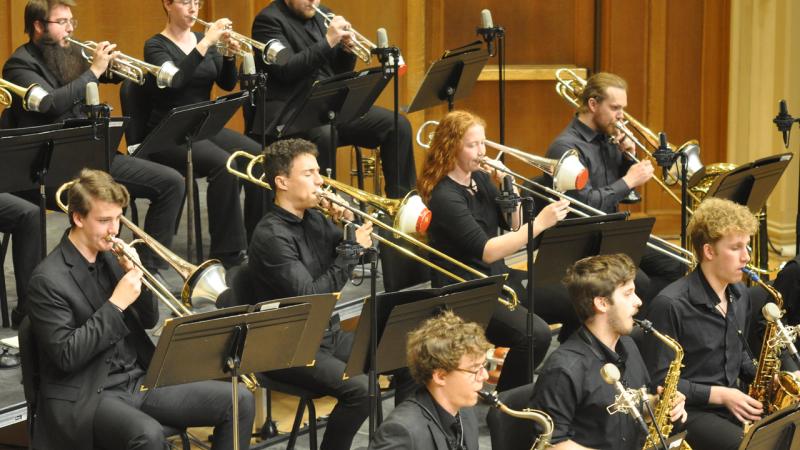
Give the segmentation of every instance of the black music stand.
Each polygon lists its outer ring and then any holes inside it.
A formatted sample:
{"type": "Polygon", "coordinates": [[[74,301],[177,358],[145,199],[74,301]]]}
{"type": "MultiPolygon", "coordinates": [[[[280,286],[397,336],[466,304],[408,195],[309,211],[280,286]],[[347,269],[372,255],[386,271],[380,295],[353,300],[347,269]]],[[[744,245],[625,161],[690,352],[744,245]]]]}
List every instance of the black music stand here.
{"type": "Polygon", "coordinates": [[[430,66],[420,87],[410,105],[403,108],[404,112],[409,113],[418,111],[435,106],[444,101],[448,102],[448,111],[453,111],[455,101],[469,96],[480,74],[489,58],[489,54],[483,47],[480,40],[463,47],[445,52],[442,57],[430,66]]]}
{"type": "MultiPolygon", "coordinates": [[[[252,306],[244,305],[171,319],[167,319],[151,362],[142,384],[142,390],[185,383],[231,377],[232,386],[233,417],[238,417],[238,378],[239,374],[281,369],[301,365],[296,362],[298,353],[307,354],[310,350],[302,346],[313,347],[314,353],[320,344],[301,339],[309,327],[318,327],[320,336],[325,325],[308,321],[313,307],[307,302],[258,311],[252,306]]],[[[238,450],[238,425],[234,425],[233,448],[238,450]]],[[[307,365],[313,362],[313,358],[302,362],[307,365]]]]}
{"type": "MultiPolygon", "coordinates": [[[[406,366],[406,338],[408,333],[416,328],[425,320],[444,310],[451,310],[466,321],[479,323],[483,328],[487,326],[505,280],[503,276],[498,275],[483,279],[473,280],[440,288],[422,289],[381,294],[377,296],[374,305],[368,298],[363,305],[361,317],[357,326],[351,352],[344,373],[345,378],[367,373],[373,386],[377,386],[377,374],[394,370],[406,366]],[[370,329],[374,325],[376,329],[377,344],[375,357],[370,357],[370,329]]],[[[370,405],[371,428],[379,426],[377,418],[380,407],[380,396],[376,395],[370,405]]],[[[370,439],[374,434],[375,429],[370,429],[370,439]]]]}
{"type": "Polygon", "coordinates": [[[357,72],[348,72],[323,80],[316,81],[309,90],[301,90],[292,97],[276,119],[269,127],[269,134],[277,139],[292,136],[325,125],[331,125],[330,140],[331,150],[335,151],[337,144],[336,124],[351,122],[367,113],[392,78],[385,75],[381,66],[357,72]]]}
{"type": "MultiPolygon", "coordinates": [[[[186,184],[187,212],[187,254],[190,259],[194,249],[194,181],[192,155],[192,146],[194,142],[210,138],[218,134],[249,97],[249,93],[245,90],[211,100],[173,108],[145,138],[140,145],[130,156],[142,157],[178,146],[185,145],[187,149],[186,184]]],[[[196,257],[199,262],[203,259],[202,245],[198,244],[196,257]]]]}
{"type": "Polygon", "coordinates": [[[776,412],[752,425],[745,435],[738,450],[796,450],[800,449],[800,441],[799,436],[796,431],[800,426],[800,411],[796,405],[776,412]]]}
{"type": "MultiPolygon", "coordinates": [[[[739,166],[727,173],[720,175],[710,187],[707,196],[727,199],[748,207],[752,214],[757,215],[766,205],[767,199],[774,189],[792,158],[792,152],[768,156],[739,166]]],[[[762,216],[760,223],[760,242],[756,242],[760,250],[760,261],[757,262],[760,267],[766,267],[768,263],[766,217],[762,216]]]]}
{"type": "Polygon", "coordinates": [[[42,257],[46,256],[47,243],[46,234],[46,187],[57,187],[74,178],[84,167],[109,171],[105,139],[96,140],[96,130],[90,124],[67,128],[65,124],[56,124],[37,127],[3,130],[0,134],[0,155],[6,168],[0,178],[0,192],[12,192],[39,189],[40,221],[40,233],[42,257]]]}

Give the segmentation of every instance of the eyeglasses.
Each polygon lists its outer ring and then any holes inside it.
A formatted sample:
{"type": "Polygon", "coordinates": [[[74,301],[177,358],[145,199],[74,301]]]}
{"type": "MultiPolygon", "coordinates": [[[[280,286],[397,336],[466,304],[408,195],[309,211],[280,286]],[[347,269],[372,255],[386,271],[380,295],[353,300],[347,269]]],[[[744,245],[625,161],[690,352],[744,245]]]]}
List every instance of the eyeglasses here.
{"type": "Polygon", "coordinates": [[[77,28],[78,20],[73,18],[72,19],[62,18],[54,21],[49,20],[45,20],[44,22],[53,24],[57,24],[61,26],[66,26],[67,24],[71,24],[73,28],[77,28]]]}
{"type": "Polygon", "coordinates": [[[198,9],[203,7],[203,0],[175,0],[175,3],[177,3],[184,6],[195,5],[198,9]]]}
{"type": "Polygon", "coordinates": [[[484,370],[488,373],[490,366],[490,361],[486,360],[478,369],[474,370],[465,369],[459,368],[454,369],[454,370],[466,373],[473,374],[475,381],[479,381],[479,376],[484,370]]]}

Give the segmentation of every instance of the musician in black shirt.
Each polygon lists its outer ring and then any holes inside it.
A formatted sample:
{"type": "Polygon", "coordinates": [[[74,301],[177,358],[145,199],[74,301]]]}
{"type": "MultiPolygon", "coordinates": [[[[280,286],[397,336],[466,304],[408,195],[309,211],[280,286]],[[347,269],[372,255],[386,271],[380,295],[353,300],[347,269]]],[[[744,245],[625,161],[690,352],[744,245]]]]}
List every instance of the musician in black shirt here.
{"type": "MultiPolygon", "coordinates": [[[[314,209],[320,202],[316,193],[322,186],[323,182],[316,159],[316,146],[312,143],[299,138],[274,142],[267,148],[264,169],[267,179],[275,193],[275,204],[257,225],[249,249],[249,259],[237,279],[243,277],[250,280],[251,297],[236,299],[243,303],[254,303],[265,300],[312,294],[339,292],[348,280],[356,262],[337,255],[336,247],[343,239],[342,231],[319,211],[314,209]]],[[[338,327],[338,314],[331,319],[331,325],[324,335],[313,367],[302,367],[269,372],[269,376],[287,383],[300,385],[313,391],[336,397],[338,401],[330,417],[322,442],[322,449],[349,449],[355,434],[369,413],[369,408],[366,375],[360,375],[343,380],[342,376],[353,341],[353,334],[344,332],[338,327]]],[[[368,222],[356,229],[356,241],[364,247],[370,247],[372,224],[368,222]]],[[[352,222],[354,213],[324,202],[334,218],[343,217],[352,222]]]]}
{"type": "MultiPolygon", "coordinates": [[[[634,143],[614,127],[623,117],[624,109],[627,105],[627,83],[620,76],[600,72],[588,78],[586,86],[578,97],[579,106],[577,114],[548,148],[546,156],[557,160],[569,149],[576,149],[582,163],[589,171],[589,180],[583,189],[576,191],[567,191],[566,194],[579,201],[607,213],[617,212],[619,203],[635,188],[642,186],[654,176],[654,169],[651,162],[645,158],[635,164],[627,154],[635,152],[634,143]]],[[[650,300],[667,284],[681,277],[685,272],[685,266],[671,258],[648,248],[638,265],[644,272],[637,275],[636,288],[644,303],[645,311],[650,300]]],[[[545,176],[546,183],[552,183],[550,176],[545,176]]]]}
{"type": "MultiPolygon", "coordinates": [[[[747,290],[741,282],[742,269],[750,260],[748,245],[751,235],[757,230],[757,221],[747,208],[727,200],[710,198],[703,201],[695,211],[688,225],[688,231],[699,265],[692,273],[668,286],[653,300],[648,316],[655,328],[677,340],[683,348],[684,354],[679,390],[687,396],[687,409],[689,413],[687,440],[694,450],[738,448],[743,435],[742,425],[744,421],[759,420],[763,411],[761,403],[744,393],[742,381],[749,382],[755,374],[754,357],[747,346],[745,338],[749,325],[751,305],[747,290]]],[[[654,382],[659,382],[664,378],[669,364],[673,357],[672,352],[651,337],[645,337],[642,352],[654,382]]]]}
{"type": "MultiPolygon", "coordinates": [[[[577,262],[568,270],[564,281],[575,309],[584,325],[552,353],[542,367],[534,389],[530,406],[548,413],[555,424],[551,442],[555,444],[554,448],[641,449],[645,438],[642,430],[632,417],[620,413],[611,415],[605,409],[615,401],[616,389],[604,381],[599,372],[605,364],[615,364],[621,373],[620,380],[624,387],[636,389],[643,387],[650,381],[647,370],[635,344],[629,336],[634,326],[633,318],[642,304],[634,289],[635,267],[629,257],[623,254],[613,254],[585,258],[577,262]]],[[[678,393],[669,416],[672,421],[685,420],[684,397],[678,393]]]]}
{"type": "MultiPolygon", "coordinates": [[[[485,155],[485,123],[481,118],[464,111],[453,111],[444,117],[437,127],[418,184],[419,193],[432,212],[432,220],[427,234],[433,247],[489,276],[510,272],[504,263],[504,258],[523,248],[527,241],[528,224],[520,224],[519,210],[511,215],[511,222],[507,224],[494,200],[500,195],[496,185],[500,177],[499,173],[486,171],[480,161],[485,155]],[[515,230],[498,236],[498,230],[501,225],[515,230]]],[[[498,303],[487,329],[487,337],[493,344],[510,347],[498,385],[499,391],[525,384],[529,350],[526,332],[526,311],[523,306],[511,311],[498,303]]],[[[568,203],[562,200],[547,207],[534,220],[534,237],[566,215],[568,203]]],[[[541,361],[550,343],[549,329],[544,321],[534,315],[534,328],[537,360],[534,365],[541,361]]],[[[475,279],[474,275],[438,257],[430,256],[434,263],[466,279],[475,279]]],[[[432,285],[436,287],[457,282],[432,270],[432,285]]],[[[516,290],[520,299],[526,298],[523,288],[519,284],[516,290]]]]}

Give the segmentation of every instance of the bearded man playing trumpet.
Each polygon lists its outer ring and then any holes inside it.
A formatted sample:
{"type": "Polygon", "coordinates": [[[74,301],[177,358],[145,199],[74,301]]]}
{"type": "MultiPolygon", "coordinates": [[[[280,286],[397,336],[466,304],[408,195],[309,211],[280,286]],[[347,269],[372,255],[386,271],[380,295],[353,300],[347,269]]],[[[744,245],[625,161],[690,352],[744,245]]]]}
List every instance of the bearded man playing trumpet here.
{"type": "MultiPolygon", "coordinates": [[[[623,113],[627,103],[627,82],[615,74],[601,72],[590,76],[578,97],[579,110],[568,126],[556,138],[547,150],[546,157],[558,159],[569,149],[577,149],[582,164],[589,170],[589,181],[580,191],[566,191],[567,195],[583,203],[608,213],[617,212],[620,203],[636,188],[642,186],[654,176],[654,169],[651,162],[645,158],[636,164],[626,153],[634,154],[635,148],[634,143],[618,130],[617,125],[623,118],[623,113]]],[[[645,311],[649,302],[664,286],[684,275],[685,267],[680,263],[648,248],[640,261],[641,272],[637,273],[636,288],[639,295],[645,303],[645,311]]],[[[549,176],[545,176],[547,183],[551,182],[549,176]]]]}
{"type": "MultiPolygon", "coordinates": [[[[465,111],[454,111],[447,114],[437,126],[418,182],[418,191],[432,213],[428,234],[431,246],[487,275],[496,275],[510,272],[504,262],[504,258],[520,250],[527,242],[528,224],[521,224],[519,211],[513,214],[511,223],[507,223],[494,200],[500,195],[497,185],[501,178],[501,174],[484,166],[481,161],[485,156],[485,122],[479,117],[465,111]],[[499,235],[499,226],[515,230],[499,235]]],[[[503,391],[523,384],[527,381],[526,371],[528,366],[529,344],[526,331],[526,308],[520,307],[513,311],[498,303],[486,331],[487,338],[495,345],[510,347],[497,388],[503,391]]],[[[534,237],[566,216],[568,202],[560,201],[547,206],[534,220],[534,237]]],[[[534,328],[537,360],[534,365],[542,360],[550,343],[550,329],[543,320],[534,315],[534,328]]],[[[473,275],[445,260],[432,255],[433,262],[466,279],[474,279],[473,275]]],[[[436,287],[456,282],[437,272],[431,272],[431,284],[436,287]]],[[[517,288],[519,298],[527,298],[519,282],[517,288]]]]}
{"type": "MultiPolygon", "coordinates": [[[[145,391],[140,388],[155,347],[144,329],[156,326],[159,315],[156,300],[147,289],[142,289],[142,272],[127,258],[117,259],[111,251],[118,241],[119,219],[130,198],[127,190],[104,172],[84,169],[68,193],[70,227],[59,244],[34,271],[30,284],[29,313],[34,345],[32,354],[37,356],[39,383],[36,387],[35,414],[31,415],[32,446],[39,449],[94,448],[113,450],[122,448],[163,449],[166,445],[162,424],[178,427],[197,426],[214,426],[214,449],[232,448],[233,426],[239,426],[240,448],[248,449],[256,404],[245,386],[238,386],[239,418],[232,418],[231,386],[226,382],[207,381],[155,388],[145,391]]],[[[36,368],[27,366],[28,374],[36,368]]]]}

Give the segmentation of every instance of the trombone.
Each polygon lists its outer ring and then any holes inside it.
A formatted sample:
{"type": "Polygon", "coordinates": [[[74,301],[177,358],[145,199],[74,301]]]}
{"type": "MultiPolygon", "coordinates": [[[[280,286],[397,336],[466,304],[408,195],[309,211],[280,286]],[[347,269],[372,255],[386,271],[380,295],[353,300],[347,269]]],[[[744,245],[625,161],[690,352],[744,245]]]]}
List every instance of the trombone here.
{"type": "Polygon", "coordinates": [[[0,78],[0,104],[7,108],[10,107],[13,101],[12,93],[23,99],[23,109],[27,111],[32,111],[37,112],[48,109],[52,103],[52,98],[49,93],[39,85],[35,83],[26,88],[22,87],[0,78]]]}
{"type": "MultiPolygon", "coordinates": [[[[369,63],[371,59],[371,50],[377,47],[376,45],[353,28],[349,30],[353,37],[353,42],[354,46],[351,50],[355,55],[365,63],[369,63]]],[[[329,27],[332,20],[336,15],[333,13],[325,13],[314,4],[313,9],[323,17],[325,26],[329,27]]]]}
{"type": "MultiPolygon", "coordinates": [[[[516,187],[548,202],[555,202],[554,198],[532,189],[529,185],[541,190],[551,195],[570,202],[569,211],[581,217],[600,216],[608,214],[565,194],[565,190],[581,189],[585,184],[588,174],[584,177],[577,175],[575,166],[563,157],[558,161],[529,154],[521,150],[511,148],[486,140],[486,146],[497,148],[537,168],[550,175],[553,179],[553,188],[547,187],[508,168],[497,160],[483,157],[481,163],[522,181],[527,184],[513,183],[516,187]],[[574,182],[576,187],[569,187],[574,182]],[[576,209],[576,205],[584,210],[576,209]]],[[[647,242],[647,246],[658,252],[675,259],[691,268],[695,265],[694,255],[687,250],[651,234],[649,240],[659,243],[647,242]]],[[[424,148],[430,148],[430,143],[433,133],[428,133],[429,141],[422,141],[422,134],[419,130],[416,137],[418,145],[424,148]]],[[[438,123],[435,121],[424,122],[423,126],[438,123]]],[[[573,149],[565,153],[565,156],[575,150],[573,149]]],[[[574,158],[578,158],[576,150],[574,158]]],[[[580,167],[586,170],[581,163],[580,167]]]]}
{"type": "MultiPolygon", "coordinates": [[[[400,229],[388,225],[368,214],[338,199],[330,190],[332,188],[347,193],[357,200],[363,201],[369,195],[360,190],[323,176],[323,180],[328,186],[328,190],[319,189],[317,196],[350,211],[355,215],[374,224],[380,228],[393,233],[398,237],[415,246],[439,257],[479,278],[487,278],[487,275],[457,260],[422,242],[400,229]]],[[[261,177],[253,175],[252,169],[263,161],[264,155],[255,156],[243,151],[237,151],[230,156],[227,162],[228,171],[238,177],[265,188],[272,189],[261,177]],[[235,160],[239,158],[245,158],[249,160],[246,172],[235,169],[235,160]]],[[[397,244],[373,232],[371,238],[390,247],[408,257],[457,281],[462,282],[467,280],[397,244]]],[[[497,300],[511,310],[515,309],[519,303],[517,293],[510,287],[504,284],[503,289],[509,296],[510,300],[500,298],[497,300]]],[[[341,220],[346,224],[351,223],[346,220],[341,220]]]]}
{"type": "MultiPolygon", "coordinates": [[[[173,79],[179,70],[172,61],[167,61],[160,66],[153,65],[124,54],[120,53],[110,62],[108,67],[107,72],[132,81],[140,85],[144,85],[146,80],[146,75],[149,73],[155,77],[158,88],[162,89],[166,87],[170,87],[173,79]]],[[[97,43],[93,41],[86,41],[84,42],[76,40],[71,37],[66,37],[67,41],[80,47],[82,55],[89,63],[93,63],[93,54],[97,47],[97,43]]]]}
{"type": "MultiPolygon", "coordinates": [[[[579,106],[578,95],[585,86],[587,82],[570,68],[561,68],[556,71],[556,90],[557,94],[577,109],[579,106]]],[[[628,112],[624,112],[624,122],[616,122],[614,126],[628,138],[649,157],[653,159],[653,155],[648,149],[625,124],[629,124],[642,135],[648,145],[655,149],[659,147],[659,139],[657,135],[634,118],[628,112]]],[[[699,143],[695,140],[690,140],[679,147],[678,152],[685,152],[688,158],[687,171],[687,180],[704,167],[699,157],[700,151],[699,143]]],[[[679,181],[681,166],[675,162],[668,172],[666,180],[662,181],[658,176],[652,177],[670,197],[680,205],[682,202],[668,186],[673,185],[679,181]]],[[[702,200],[688,189],[688,193],[697,204],[702,200]]],[[[635,162],[640,162],[635,155],[629,153],[629,157],[635,162]]],[[[694,213],[688,206],[683,205],[690,214],[694,213]]],[[[674,146],[668,143],[668,147],[672,150],[674,146]]]]}

